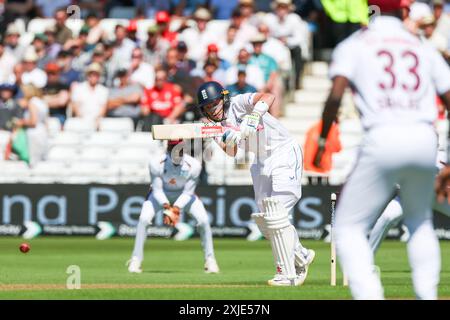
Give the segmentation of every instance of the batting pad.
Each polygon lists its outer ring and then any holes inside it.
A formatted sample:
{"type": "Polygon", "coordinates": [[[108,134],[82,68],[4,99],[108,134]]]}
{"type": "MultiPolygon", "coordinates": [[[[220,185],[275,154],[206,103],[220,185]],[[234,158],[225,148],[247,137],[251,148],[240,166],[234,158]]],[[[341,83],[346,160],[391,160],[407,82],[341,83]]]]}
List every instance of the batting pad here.
{"type": "MultiPolygon", "coordinates": [[[[264,217],[264,213],[252,213],[251,216],[260,231],[264,237],[266,239],[270,241],[270,235],[267,229],[266,221],[264,217]]],[[[305,265],[307,261],[306,260],[306,259],[301,252],[301,251],[296,249],[295,252],[295,266],[297,267],[301,267],[305,265]]],[[[272,248],[273,250],[273,246],[271,241],[272,248]]],[[[277,261],[274,262],[277,263],[277,261]]],[[[275,251],[274,254],[275,256],[275,251]]]]}
{"type": "Polygon", "coordinates": [[[296,276],[295,263],[295,256],[294,254],[297,234],[289,219],[288,213],[286,209],[276,198],[266,198],[263,200],[264,214],[264,220],[271,243],[279,271],[290,279],[294,279],[296,276]]]}

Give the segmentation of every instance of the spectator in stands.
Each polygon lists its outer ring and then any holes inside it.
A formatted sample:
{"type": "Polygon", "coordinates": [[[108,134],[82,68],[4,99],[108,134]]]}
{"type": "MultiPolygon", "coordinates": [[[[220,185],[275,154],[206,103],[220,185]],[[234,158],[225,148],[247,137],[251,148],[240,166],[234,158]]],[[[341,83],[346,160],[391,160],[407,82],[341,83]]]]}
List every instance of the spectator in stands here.
{"type": "Polygon", "coordinates": [[[147,33],[148,37],[146,42],[142,47],[143,52],[144,56],[144,61],[154,66],[162,64],[167,52],[170,47],[170,43],[160,35],[158,25],[153,25],[149,27],[147,33]]]}
{"type": "Polygon", "coordinates": [[[236,63],[237,56],[240,49],[243,48],[245,44],[237,40],[236,41],[237,27],[232,24],[227,28],[226,37],[222,39],[219,39],[218,43],[218,47],[220,52],[219,54],[221,58],[231,63],[232,64],[236,63]]]}
{"type": "Polygon", "coordinates": [[[238,0],[211,0],[209,3],[211,9],[214,16],[214,19],[223,20],[229,20],[233,11],[238,4],[238,0]]]}
{"type": "Polygon", "coordinates": [[[71,65],[74,69],[80,72],[83,72],[91,59],[91,54],[86,50],[86,46],[85,37],[77,37],[79,38],[72,39],[66,42],[63,49],[70,50],[72,58],[71,65]]]}
{"type": "Polygon", "coordinates": [[[50,116],[58,118],[58,119],[63,126],[67,116],[67,107],[70,100],[70,96],[69,85],[62,82],[60,77],[61,73],[61,69],[55,62],[51,62],[46,65],[45,69],[47,76],[47,84],[43,90],[43,99],[47,104],[49,108],[49,112],[50,116]]]}
{"type": "Polygon", "coordinates": [[[46,46],[46,50],[48,55],[51,60],[56,59],[57,55],[62,48],[60,44],[56,42],[56,29],[54,26],[50,26],[46,28],[44,33],[47,38],[46,46]]]}
{"type": "MultiPolygon", "coordinates": [[[[444,2],[443,0],[433,0],[433,12],[436,22],[436,27],[434,32],[441,35],[447,42],[447,48],[446,52],[450,51],[450,15],[443,12],[443,8],[444,2]]],[[[450,61],[450,58],[447,53],[446,59],[450,61]]]]}
{"type": "Polygon", "coordinates": [[[109,83],[108,80],[108,75],[107,70],[104,65],[105,65],[106,60],[105,59],[105,47],[102,43],[98,43],[94,49],[92,53],[91,59],[89,63],[89,64],[96,63],[97,63],[103,66],[103,70],[102,74],[100,78],[100,83],[108,87],[111,87],[113,83],[111,78],[109,83]]]}
{"type": "Polygon", "coordinates": [[[217,35],[212,34],[208,27],[208,23],[211,19],[211,15],[209,11],[205,8],[198,8],[195,12],[193,16],[195,22],[195,26],[186,29],[181,33],[179,38],[184,41],[187,45],[189,49],[188,54],[190,58],[196,61],[200,61],[204,57],[206,50],[208,44],[212,42],[216,39],[217,35]]]}
{"type": "Polygon", "coordinates": [[[72,67],[72,63],[73,57],[71,52],[66,50],[62,50],[58,53],[56,62],[60,68],[60,81],[64,84],[69,86],[74,82],[80,81],[81,79],[81,73],[72,67]]]}
{"type": "Polygon", "coordinates": [[[238,7],[240,11],[243,18],[243,23],[245,24],[249,24],[255,27],[257,27],[260,19],[255,15],[255,5],[254,0],[239,0],[239,5],[238,7]]]}
{"type": "Polygon", "coordinates": [[[140,103],[143,91],[141,86],[138,84],[130,82],[128,69],[119,69],[116,74],[116,77],[119,81],[119,85],[110,89],[107,104],[107,117],[127,117],[131,118],[136,126],[141,114],[140,103]]]}
{"type": "Polygon", "coordinates": [[[130,76],[131,83],[135,83],[140,85],[144,88],[148,89],[154,86],[155,71],[153,66],[143,61],[143,53],[140,48],[136,48],[132,50],[131,59],[131,67],[130,65],[131,78],[130,76]]]}
{"type": "Polygon", "coordinates": [[[231,66],[230,62],[220,57],[219,52],[219,47],[214,43],[212,43],[208,45],[207,48],[206,60],[211,59],[217,59],[219,63],[218,68],[221,70],[225,71],[231,66]]]}
{"type": "Polygon", "coordinates": [[[280,70],[284,73],[289,77],[291,73],[294,74],[292,71],[292,64],[290,52],[289,48],[279,40],[271,36],[271,33],[269,28],[265,23],[261,23],[258,27],[258,31],[265,36],[266,41],[263,43],[262,52],[273,57],[277,63],[280,70]]]}
{"type": "Polygon", "coordinates": [[[129,62],[133,49],[136,48],[136,44],[131,40],[127,36],[126,28],[122,25],[118,24],[115,28],[115,47],[114,51],[115,59],[124,63],[129,62]]]}
{"type": "Polygon", "coordinates": [[[264,75],[264,79],[265,85],[262,91],[272,93],[276,97],[274,102],[269,110],[272,115],[277,118],[281,115],[281,107],[283,96],[282,91],[283,91],[281,79],[279,75],[279,69],[277,64],[275,60],[270,56],[262,52],[262,47],[266,40],[265,36],[262,34],[256,34],[251,40],[253,47],[253,53],[249,61],[249,64],[258,66],[262,71],[264,75]]]}
{"type": "Polygon", "coordinates": [[[239,51],[237,64],[233,65],[227,70],[226,77],[226,84],[231,85],[237,82],[237,77],[239,69],[245,69],[247,77],[247,82],[251,85],[255,87],[258,91],[264,89],[265,82],[264,81],[264,74],[260,68],[257,65],[249,64],[250,55],[247,49],[244,48],[239,51]]]}
{"type": "Polygon", "coordinates": [[[66,8],[65,7],[61,7],[55,11],[54,18],[56,22],[55,24],[56,30],[55,34],[56,42],[62,45],[64,45],[67,41],[73,37],[72,31],[65,25],[67,18],[66,8]]]}
{"type": "Polygon", "coordinates": [[[5,83],[9,81],[13,75],[13,68],[17,61],[16,57],[10,52],[6,50],[2,40],[0,37],[0,83],[5,83]]]}
{"type": "Polygon", "coordinates": [[[84,52],[90,52],[95,46],[95,44],[89,44],[87,41],[89,33],[89,28],[87,25],[83,25],[79,32],[78,38],[80,39],[82,44],[82,48],[84,52]]]}
{"type": "Polygon", "coordinates": [[[246,73],[245,68],[243,68],[238,70],[237,82],[233,84],[226,87],[226,88],[230,93],[231,97],[239,94],[252,93],[257,92],[257,89],[253,86],[247,83],[246,78],[246,73]]]}
{"type": "Polygon", "coordinates": [[[109,93],[107,88],[99,83],[102,70],[102,66],[93,62],[86,70],[86,81],[79,83],[73,85],[71,95],[71,107],[74,116],[97,122],[106,114],[108,95],[109,93]]]}
{"type": "Polygon", "coordinates": [[[71,1],[69,0],[35,0],[35,4],[37,11],[39,17],[48,18],[52,18],[54,15],[56,10],[63,7],[67,8],[67,7],[71,5],[71,1]]]}
{"type": "Polygon", "coordinates": [[[188,48],[185,42],[183,41],[179,41],[177,45],[178,60],[177,65],[178,63],[178,69],[182,70],[188,73],[189,73],[196,68],[196,62],[188,57],[188,48]]]}
{"type": "Polygon", "coordinates": [[[307,130],[306,137],[304,148],[304,162],[305,170],[321,173],[328,173],[332,168],[332,154],[335,153],[340,152],[342,148],[340,140],[340,135],[338,126],[335,122],[331,128],[327,140],[324,153],[322,159],[320,168],[314,167],[314,158],[317,151],[318,146],[317,142],[319,138],[322,126],[322,121],[320,121],[307,130]]]}
{"type": "Polygon", "coordinates": [[[85,26],[89,27],[89,32],[87,38],[87,43],[91,45],[94,45],[100,42],[104,34],[103,30],[100,24],[101,21],[98,16],[95,12],[90,12],[87,16],[85,22],[85,26]]]}
{"type": "Polygon", "coordinates": [[[20,62],[16,64],[15,65],[13,69],[13,74],[8,82],[8,83],[12,83],[16,85],[16,90],[14,95],[14,99],[19,99],[23,97],[23,93],[21,87],[23,86],[22,77],[22,76],[24,72],[24,64],[20,62]]]}
{"type": "Polygon", "coordinates": [[[219,68],[220,61],[216,58],[208,58],[204,64],[203,69],[203,78],[204,82],[215,81],[220,83],[223,84],[225,83],[226,77],[224,70],[220,69],[219,68]]]}
{"type": "Polygon", "coordinates": [[[163,69],[157,69],[155,73],[155,86],[150,89],[145,89],[141,105],[143,117],[142,131],[150,131],[152,125],[166,123],[176,123],[181,117],[185,110],[183,103],[181,90],[178,86],[167,81],[167,72],[163,69]]]}
{"type": "Polygon", "coordinates": [[[248,23],[246,23],[245,18],[242,14],[240,9],[238,8],[237,8],[233,11],[231,19],[231,25],[235,26],[237,31],[236,34],[236,41],[240,42],[240,43],[244,44],[248,43],[253,36],[257,33],[257,28],[252,25],[248,23]]]}
{"type": "Polygon", "coordinates": [[[15,24],[10,24],[7,29],[6,31],[4,43],[6,51],[9,51],[16,59],[20,61],[22,59],[26,49],[26,46],[24,46],[19,43],[20,37],[20,32],[18,28],[17,28],[15,24]]]}
{"type": "Polygon", "coordinates": [[[192,76],[184,70],[178,68],[178,53],[176,48],[170,48],[167,52],[166,59],[163,66],[167,73],[168,81],[179,86],[184,96],[183,97],[184,101],[187,106],[190,106],[195,103],[196,92],[197,88],[203,81],[201,77],[197,76],[192,76]]]}
{"type": "Polygon", "coordinates": [[[178,50],[175,48],[170,48],[167,52],[165,60],[163,63],[163,67],[166,71],[168,76],[168,81],[172,83],[175,83],[180,85],[184,81],[188,81],[190,77],[188,72],[185,71],[187,70],[179,69],[178,64],[178,50]]]}
{"type": "Polygon", "coordinates": [[[134,44],[136,46],[140,46],[140,41],[137,36],[137,20],[133,19],[131,20],[130,20],[128,25],[126,29],[127,34],[127,38],[131,40],[134,44]]]}
{"type": "Polygon", "coordinates": [[[166,11],[160,11],[156,13],[155,19],[158,26],[158,28],[159,32],[162,37],[163,38],[169,42],[172,47],[176,46],[178,34],[177,33],[170,30],[170,17],[168,12],[166,11]]]}
{"type": "Polygon", "coordinates": [[[275,0],[273,8],[274,8],[274,12],[266,15],[266,22],[271,31],[273,36],[289,47],[291,54],[292,62],[295,72],[295,88],[299,90],[301,81],[301,75],[303,67],[303,60],[308,58],[309,50],[309,32],[307,24],[298,15],[293,12],[294,8],[291,0],[275,0]]]}
{"type": "Polygon", "coordinates": [[[22,109],[14,98],[18,87],[14,84],[6,83],[2,83],[0,86],[0,130],[12,131],[14,127],[14,123],[15,119],[20,119],[23,115],[23,111],[22,109]]]}
{"type": "Polygon", "coordinates": [[[440,33],[435,32],[436,28],[436,21],[433,14],[422,19],[419,26],[423,33],[422,34],[423,38],[425,39],[441,53],[446,59],[450,57],[450,53],[448,44],[448,40],[440,33]]]}
{"type": "Polygon", "coordinates": [[[48,53],[47,50],[47,37],[42,33],[37,33],[35,35],[31,45],[38,57],[37,66],[38,68],[43,69],[48,62],[50,62],[51,58],[48,53]]]}
{"type": "Polygon", "coordinates": [[[94,48],[92,51],[92,55],[91,58],[90,63],[99,63],[97,64],[103,65],[105,62],[105,48],[103,44],[104,43],[98,43],[94,48]]]}
{"type": "Polygon", "coordinates": [[[105,85],[108,87],[112,87],[115,74],[120,68],[124,68],[124,62],[119,60],[114,53],[115,47],[113,42],[109,41],[106,41],[102,43],[104,48],[103,59],[104,63],[103,64],[104,68],[105,80],[105,85]]]}
{"type": "Polygon", "coordinates": [[[28,143],[29,155],[30,157],[29,162],[30,166],[33,166],[40,161],[44,160],[48,147],[48,136],[47,123],[49,111],[47,104],[42,98],[42,90],[32,85],[26,85],[22,88],[24,96],[20,103],[24,110],[24,115],[22,119],[15,121],[15,128],[26,128],[28,143]]]}
{"type": "Polygon", "coordinates": [[[24,85],[31,84],[40,89],[46,86],[47,80],[47,76],[45,72],[41,69],[37,67],[38,57],[33,47],[27,49],[24,55],[23,60],[24,71],[22,75],[22,81],[24,85]]]}

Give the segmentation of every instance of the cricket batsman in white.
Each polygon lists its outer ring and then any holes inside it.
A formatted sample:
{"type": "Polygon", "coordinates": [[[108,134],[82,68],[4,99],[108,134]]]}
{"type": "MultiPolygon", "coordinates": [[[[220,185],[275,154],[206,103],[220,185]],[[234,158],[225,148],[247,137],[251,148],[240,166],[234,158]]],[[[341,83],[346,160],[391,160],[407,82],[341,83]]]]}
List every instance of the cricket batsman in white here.
{"type": "Polygon", "coordinates": [[[396,186],[400,186],[400,198],[404,213],[404,222],[411,234],[407,246],[415,293],[418,299],[436,299],[440,270],[440,250],[438,240],[433,228],[431,206],[435,176],[438,138],[433,125],[438,116],[434,98],[439,94],[449,109],[450,105],[450,69],[438,52],[405,29],[401,20],[401,0],[369,0],[369,4],[380,7],[381,15],[373,19],[367,28],[357,32],[342,42],[334,51],[330,71],[333,84],[323,112],[323,126],[319,141],[319,147],[314,163],[319,166],[329,130],[335,118],[346,87],[349,83],[355,94],[355,100],[365,133],[359,152],[358,160],[341,193],[336,212],[335,231],[337,251],[344,273],[348,276],[351,292],[355,299],[384,299],[384,292],[379,276],[374,272],[373,263],[374,257],[367,238],[370,229],[394,193],[396,186]]]}
{"type": "Polygon", "coordinates": [[[183,152],[183,142],[179,140],[168,141],[168,146],[167,153],[161,158],[154,160],[150,164],[151,188],[146,200],[143,204],[137,228],[135,243],[131,259],[128,263],[128,271],[132,273],[142,273],[142,263],[144,256],[144,244],[147,237],[146,227],[152,222],[156,212],[163,210],[165,224],[171,226],[176,226],[180,218],[181,212],[187,212],[196,220],[198,233],[199,232],[203,249],[205,262],[203,270],[207,273],[219,273],[219,268],[214,253],[212,234],[210,223],[205,207],[201,201],[195,193],[201,170],[201,165],[199,161],[183,152]]]}
{"type": "Polygon", "coordinates": [[[255,153],[255,159],[251,169],[256,202],[261,212],[251,214],[262,234],[270,241],[277,270],[275,277],[268,281],[269,285],[278,286],[295,286],[303,284],[307,276],[308,268],[315,256],[315,251],[304,248],[300,243],[296,229],[289,220],[289,211],[294,207],[301,197],[301,181],[303,164],[301,147],[282,125],[267,112],[274,101],[274,95],[263,93],[250,93],[230,97],[228,92],[218,82],[206,82],[196,91],[200,110],[212,123],[219,123],[226,128],[223,136],[215,140],[228,155],[235,156],[238,148],[255,153]]]}

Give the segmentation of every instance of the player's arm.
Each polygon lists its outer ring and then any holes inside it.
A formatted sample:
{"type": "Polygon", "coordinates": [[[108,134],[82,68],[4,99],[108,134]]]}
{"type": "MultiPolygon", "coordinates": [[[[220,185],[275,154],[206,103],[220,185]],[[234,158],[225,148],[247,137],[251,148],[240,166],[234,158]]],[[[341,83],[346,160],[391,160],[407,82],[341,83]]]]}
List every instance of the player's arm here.
{"type": "Polygon", "coordinates": [[[320,163],[322,159],[323,154],[325,150],[325,146],[326,140],[331,128],[334,121],[336,120],[339,107],[346,88],[348,84],[348,78],[341,76],[336,76],[333,80],[332,88],[328,97],[325,103],[325,106],[322,115],[322,128],[319,139],[318,144],[318,149],[314,159],[314,166],[321,168],[320,167],[320,163]]]}
{"type": "Polygon", "coordinates": [[[259,125],[262,117],[269,109],[276,97],[272,94],[259,92],[249,96],[245,95],[242,95],[242,103],[246,110],[247,114],[244,116],[240,125],[240,138],[246,139],[252,135],[256,134],[259,125]],[[246,99],[251,99],[250,103],[247,102],[246,99]]]}
{"type": "Polygon", "coordinates": [[[199,178],[201,170],[200,165],[198,168],[194,168],[191,176],[187,181],[185,185],[181,194],[174,203],[170,210],[164,210],[164,223],[171,226],[175,226],[179,220],[181,210],[183,210],[186,205],[190,202],[194,194],[199,178]]]}
{"type": "Polygon", "coordinates": [[[170,205],[169,201],[163,189],[163,181],[161,175],[159,171],[154,164],[150,164],[150,172],[152,188],[152,194],[153,196],[159,204],[163,207],[167,207],[167,205],[170,205]]]}
{"type": "Polygon", "coordinates": [[[253,99],[253,112],[258,112],[261,116],[265,114],[269,109],[272,104],[273,104],[275,100],[275,96],[273,94],[267,93],[259,92],[254,94],[253,99]]]}

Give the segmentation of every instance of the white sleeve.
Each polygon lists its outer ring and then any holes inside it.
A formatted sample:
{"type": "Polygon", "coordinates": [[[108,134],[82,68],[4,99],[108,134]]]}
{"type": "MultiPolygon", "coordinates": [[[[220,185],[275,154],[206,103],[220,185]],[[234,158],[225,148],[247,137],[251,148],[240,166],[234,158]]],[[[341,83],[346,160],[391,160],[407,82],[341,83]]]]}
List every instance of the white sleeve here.
{"type": "Polygon", "coordinates": [[[234,97],[235,101],[236,102],[232,104],[231,108],[236,108],[238,112],[251,113],[253,110],[254,105],[253,102],[255,94],[256,93],[248,93],[244,94],[241,94],[234,97]]]}
{"type": "Polygon", "coordinates": [[[303,44],[305,43],[308,31],[307,25],[305,26],[306,23],[298,16],[296,15],[291,17],[291,22],[290,20],[291,28],[293,31],[287,39],[287,43],[289,47],[299,46],[303,49],[304,49],[304,45],[303,44]]]}
{"type": "Polygon", "coordinates": [[[160,173],[157,169],[155,165],[151,163],[150,166],[150,172],[152,187],[152,193],[157,202],[162,206],[165,203],[169,203],[169,201],[163,190],[163,181],[160,173]]]}
{"type": "Polygon", "coordinates": [[[357,62],[357,58],[355,54],[356,48],[352,44],[354,43],[348,39],[340,43],[333,52],[331,64],[329,70],[329,74],[330,80],[338,76],[343,76],[349,80],[353,80],[355,73],[357,62]]]}
{"type": "Polygon", "coordinates": [[[201,166],[196,166],[192,168],[192,170],[191,175],[185,185],[182,193],[177,199],[174,204],[174,206],[176,206],[182,209],[188,204],[194,194],[199,178],[201,170],[201,166]]]}
{"type": "Polygon", "coordinates": [[[434,85],[438,94],[441,95],[445,93],[450,90],[450,68],[440,53],[436,50],[434,48],[430,48],[430,52],[432,64],[432,77],[434,85]]]}

